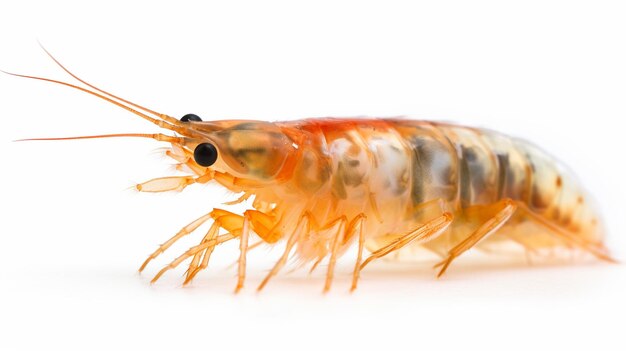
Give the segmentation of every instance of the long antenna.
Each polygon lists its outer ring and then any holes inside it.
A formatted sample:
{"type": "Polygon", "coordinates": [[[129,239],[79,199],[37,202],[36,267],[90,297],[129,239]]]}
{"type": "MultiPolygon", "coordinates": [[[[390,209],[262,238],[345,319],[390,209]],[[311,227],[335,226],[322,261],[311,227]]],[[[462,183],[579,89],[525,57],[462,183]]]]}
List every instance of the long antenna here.
{"type": "Polygon", "coordinates": [[[80,82],[103,94],[121,101],[127,104],[135,107],[143,111],[150,113],[175,125],[176,125],[180,122],[178,120],[165,114],[160,113],[117,96],[104,90],[97,87],[87,82],[80,78],[69,70],[62,64],[39,42],[38,42],[43,51],[61,68],[67,73],[74,78],[80,82]]]}
{"type": "Polygon", "coordinates": [[[128,111],[140,117],[149,121],[158,126],[169,130],[181,132],[183,128],[170,124],[165,121],[156,119],[149,116],[132,108],[112,99],[101,94],[97,93],[76,85],[52,79],[34,76],[25,75],[13,73],[2,70],[0,72],[13,76],[37,80],[45,81],[67,86],[90,94],[107,101],[128,111]]]}
{"type": "Polygon", "coordinates": [[[102,138],[125,137],[132,137],[149,138],[154,139],[159,141],[174,142],[181,144],[184,144],[185,138],[179,137],[170,136],[158,133],[154,134],[138,133],[119,133],[115,134],[109,134],[97,135],[85,136],[65,137],[43,138],[31,138],[14,140],[14,142],[33,141],[46,141],[67,140],[90,139],[102,138]]]}

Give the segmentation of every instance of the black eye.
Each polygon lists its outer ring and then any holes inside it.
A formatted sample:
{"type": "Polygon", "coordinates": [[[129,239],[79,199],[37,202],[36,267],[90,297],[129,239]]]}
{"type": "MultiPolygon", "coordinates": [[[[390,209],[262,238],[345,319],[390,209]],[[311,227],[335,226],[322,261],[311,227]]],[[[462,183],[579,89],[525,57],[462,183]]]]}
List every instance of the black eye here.
{"type": "Polygon", "coordinates": [[[197,164],[204,167],[208,167],[214,164],[217,159],[217,150],[215,146],[209,143],[201,143],[195,148],[194,153],[194,159],[197,164]]]}
{"type": "Polygon", "coordinates": [[[201,122],[202,120],[200,117],[194,114],[186,114],[179,120],[182,122],[187,122],[192,121],[197,122],[201,122]]]}

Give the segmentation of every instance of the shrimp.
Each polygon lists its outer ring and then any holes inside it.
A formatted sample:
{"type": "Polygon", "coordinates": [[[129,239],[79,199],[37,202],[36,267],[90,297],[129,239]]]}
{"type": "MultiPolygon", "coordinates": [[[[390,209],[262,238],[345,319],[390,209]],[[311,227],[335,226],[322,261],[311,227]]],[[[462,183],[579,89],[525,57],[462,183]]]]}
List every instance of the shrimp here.
{"type": "Polygon", "coordinates": [[[241,197],[225,207],[251,199],[251,208],[240,214],[216,207],[185,226],[150,255],[139,268],[140,273],[152,261],[182,238],[195,232],[203,224],[212,223],[201,240],[159,271],[151,282],[156,281],[166,272],[188,260],[184,284],[190,283],[199,272],[207,268],[213,251],[222,243],[239,240],[239,251],[236,292],[245,286],[247,252],[255,247],[284,243],[283,253],[256,289],[261,290],[286,264],[291,256],[314,268],[327,259],[324,291],[331,289],[337,260],[351,247],[356,245],[357,255],[352,275],[351,291],[356,289],[362,269],[377,259],[416,247],[424,248],[440,256],[437,277],[442,276],[454,261],[468,251],[511,242],[530,252],[540,252],[560,248],[576,250],[606,261],[613,261],[603,243],[604,234],[600,220],[583,189],[568,170],[547,154],[530,143],[489,130],[442,123],[395,118],[371,119],[343,118],[322,118],[280,122],[245,120],[222,120],[204,121],[196,115],[188,114],[179,119],[143,107],[98,88],[77,77],[46,51],[61,68],[85,87],[51,79],[4,72],[11,75],[68,86],[112,103],[164,129],[170,134],[118,134],[22,140],[59,140],[116,137],[143,137],[170,144],[166,153],[186,175],[161,177],[136,185],[139,192],[181,191],[193,184],[216,183],[241,197]],[[257,244],[249,245],[250,238],[260,239],[257,244]]]}

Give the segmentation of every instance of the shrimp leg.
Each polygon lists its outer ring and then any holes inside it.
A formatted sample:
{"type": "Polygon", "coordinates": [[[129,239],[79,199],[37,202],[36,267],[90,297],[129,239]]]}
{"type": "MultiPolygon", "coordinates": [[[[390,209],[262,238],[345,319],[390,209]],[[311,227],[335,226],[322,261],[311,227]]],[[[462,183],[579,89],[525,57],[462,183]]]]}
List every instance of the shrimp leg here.
{"type": "Polygon", "coordinates": [[[332,242],[331,251],[331,255],[329,261],[324,289],[323,292],[328,292],[330,289],[334,275],[334,271],[336,263],[338,249],[345,233],[345,228],[347,220],[346,216],[343,216],[331,222],[327,227],[331,228],[332,227],[338,224],[338,228],[336,233],[332,242]]]}
{"type": "Polygon", "coordinates": [[[240,237],[240,253],[238,269],[238,280],[237,285],[235,289],[235,293],[239,292],[243,288],[245,277],[246,260],[247,256],[248,243],[250,228],[250,219],[247,214],[244,218],[242,233],[240,237]]]}
{"type": "Polygon", "coordinates": [[[146,267],[149,262],[164,252],[181,238],[193,232],[201,225],[211,218],[212,218],[216,221],[222,217],[224,217],[221,221],[223,222],[222,227],[226,228],[229,232],[236,227],[232,221],[242,217],[227,211],[219,209],[215,209],[193,221],[183,228],[174,236],[164,243],[147,258],[141,266],[139,270],[141,272],[146,267]],[[227,217],[223,216],[230,215],[230,221],[226,222],[227,217]]]}
{"type": "MultiPolygon", "coordinates": [[[[342,243],[344,243],[348,233],[350,232],[346,230],[347,217],[343,216],[331,221],[320,229],[308,212],[300,217],[296,229],[290,236],[282,256],[274,266],[270,272],[261,283],[257,289],[258,291],[262,290],[272,277],[276,275],[285,264],[293,247],[303,233],[312,231],[327,230],[337,226],[337,230],[333,238],[331,245],[331,253],[326,274],[326,281],[324,285],[324,293],[329,290],[333,280],[335,267],[337,260],[337,254],[342,243]]],[[[364,215],[358,215],[351,224],[352,230],[355,226],[356,220],[364,218],[364,215]]],[[[321,260],[321,259],[316,262],[316,266],[321,260]]]]}
{"type": "Polygon", "coordinates": [[[295,231],[289,238],[284,251],[280,259],[276,263],[272,269],[267,275],[259,286],[258,285],[257,291],[261,291],[271,278],[276,275],[285,264],[292,249],[295,244],[303,233],[311,230],[310,219],[310,214],[308,212],[301,216],[301,217],[295,231]]]}
{"type": "Polygon", "coordinates": [[[358,245],[357,258],[354,269],[353,274],[353,278],[351,287],[351,291],[354,291],[357,287],[358,282],[360,274],[360,267],[362,260],[364,243],[365,241],[364,233],[364,229],[366,217],[364,214],[360,214],[351,222],[350,227],[348,231],[349,233],[355,229],[353,228],[359,228],[358,245]]]}
{"type": "MultiPolygon", "coordinates": [[[[214,218],[214,223],[209,230],[203,239],[200,244],[189,250],[180,258],[188,254],[188,257],[195,256],[190,264],[184,284],[187,284],[200,270],[205,268],[208,264],[208,260],[216,244],[214,245],[207,245],[207,243],[216,242],[219,244],[219,238],[224,236],[217,236],[219,229],[224,228],[229,232],[224,235],[229,235],[233,238],[242,235],[242,228],[244,224],[244,217],[221,209],[215,209],[209,214],[214,218]],[[203,267],[198,270],[197,265],[200,256],[204,251],[203,267]],[[195,248],[201,248],[196,250],[195,248]]],[[[172,268],[171,264],[159,272],[153,281],[156,281],[165,271],[177,266],[181,262],[177,262],[172,268]]]]}
{"type": "Polygon", "coordinates": [[[383,257],[388,254],[397,250],[414,241],[421,242],[431,240],[442,234],[449,226],[453,220],[453,215],[449,212],[445,212],[441,215],[414,230],[395,240],[389,244],[375,251],[361,264],[360,269],[361,270],[373,260],[383,257]]]}
{"type": "MultiPolygon", "coordinates": [[[[222,215],[216,218],[214,223],[200,243],[201,244],[214,239],[217,236],[219,228],[224,228],[237,236],[242,233],[245,222],[245,218],[249,218],[249,224],[255,233],[257,233],[263,240],[251,246],[246,246],[245,250],[246,252],[258,246],[263,243],[266,243],[268,239],[273,238],[280,234],[275,230],[276,222],[275,218],[255,210],[247,210],[243,217],[220,209],[222,215]],[[223,216],[228,216],[229,223],[223,223],[228,218],[223,216]],[[267,224],[266,228],[263,224],[267,224]]],[[[209,246],[202,251],[196,252],[190,264],[183,286],[190,283],[199,272],[207,268],[210,257],[214,249],[214,246],[209,246]]],[[[240,265],[241,256],[235,263],[240,265]]]]}
{"type": "Polygon", "coordinates": [[[232,239],[238,236],[231,233],[221,235],[214,239],[202,244],[193,247],[189,249],[183,254],[174,260],[169,264],[159,271],[151,281],[151,283],[155,283],[163,274],[169,270],[176,268],[177,266],[185,260],[191,257],[197,253],[209,247],[217,245],[232,239]]]}
{"type": "MultiPolygon", "coordinates": [[[[215,247],[211,246],[202,251],[195,254],[191,262],[187,271],[187,276],[184,281],[183,285],[190,283],[198,272],[204,269],[208,266],[208,262],[215,247]],[[202,259],[202,262],[199,260],[202,259]]],[[[220,226],[219,222],[215,221],[212,225],[205,236],[202,240],[200,244],[202,244],[208,241],[215,239],[218,233],[220,226]]]]}
{"type": "Polygon", "coordinates": [[[151,254],[143,263],[139,269],[139,272],[142,272],[151,260],[152,260],[164,252],[182,237],[187,235],[194,231],[201,225],[211,218],[211,212],[204,215],[193,221],[184,227],[177,233],[171,238],[164,243],[160,245],[158,249],[151,254]]]}
{"type": "Polygon", "coordinates": [[[515,212],[518,206],[515,202],[509,199],[506,199],[501,202],[505,206],[491,218],[484,223],[476,230],[466,238],[450,250],[449,250],[447,258],[433,267],[441,267],[437,277],[441,277],[455,258],[471,248],[484,238],[494,233],[503,225],[508,221],[515,212]]]}

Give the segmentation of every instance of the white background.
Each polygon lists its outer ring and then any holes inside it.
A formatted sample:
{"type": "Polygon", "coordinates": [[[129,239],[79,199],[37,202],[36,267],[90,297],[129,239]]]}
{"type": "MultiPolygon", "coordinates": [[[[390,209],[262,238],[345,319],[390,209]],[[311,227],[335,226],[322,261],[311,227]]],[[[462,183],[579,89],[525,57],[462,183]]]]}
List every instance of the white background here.
{"type": "MultiPolygon", "coordinates": [[[[365,272],[358,292],[349,295],[350,259],[343,261],[332,292],[322,295],[323,269],[309,278],[302,272],[280,275],[259,295],[253,291],[279,250],[251,253],[248,286],[238,295],[233,295],[234,269],[226,267],[237,257],[236,247],[226,246],[216,251],[214,265],[189,287],[180,288],[183,266],[152,286],[147,282],[157,269],[199,239],[195,235],[152,264],[142,276],[135,272],[144,257],[183,225],[232,196],[215,187],[193,187],[180,194],[142,195],[127,189],[137,182],[169,174],[171,162],[153,152],[157,143],[143,138],[40,143],[11,143],[23,137],[66,136],[122,132],[155,132],[152,125],[114,106],[63,87],[1,75],[0,80],[2,227],[0,242],[0,350],[71,349],[202,349],[223,350],[371,348],[383,350],[424,349],[580,349],[623,350],[626,285],[625,265],[589,264],[519,266],[486,264],[475,268],[460,259],[439,282],[427,263],[412,265],[376,264],[365,272]]],[[[71,69],[91,83],[176,117],[193,111],[206,119],[239,118],[279,120],[318,116],[407,116],[487,127],[534,141],[569,165],[594,196],[608,226],[608,245],[622,261],[626,253],[624,122],[626,115],[626,10],[620,1],[542,1],[516,2],[491,1],[377,2],[353,1],[267,1],[194,4],[181,1],[168,4],[101,1],[92,4],[60,2],[3,2],[0,17],[0,69],[70,80],[38,49],[37,38],[71,69]]]]}

